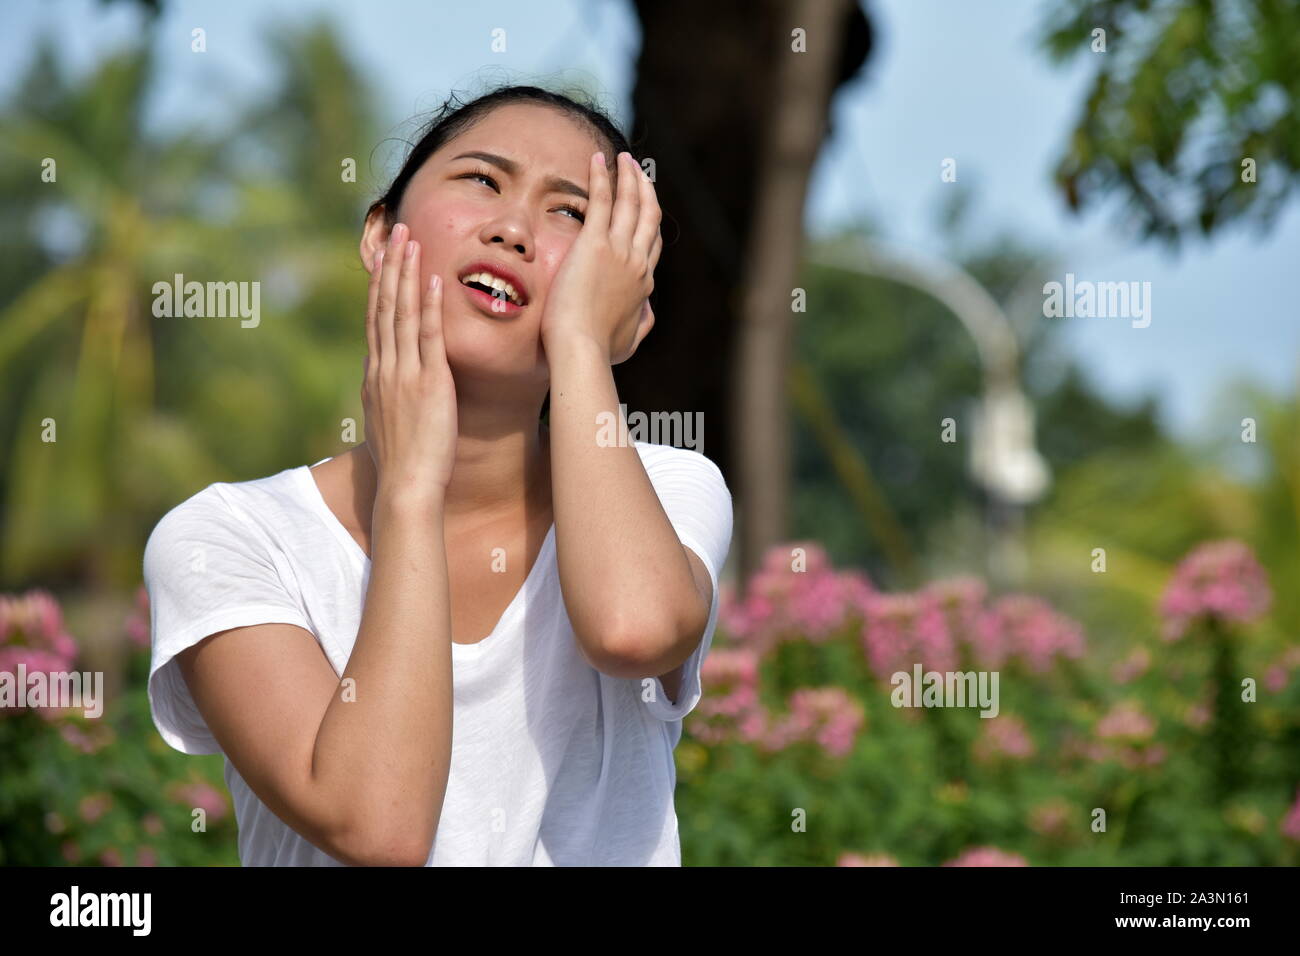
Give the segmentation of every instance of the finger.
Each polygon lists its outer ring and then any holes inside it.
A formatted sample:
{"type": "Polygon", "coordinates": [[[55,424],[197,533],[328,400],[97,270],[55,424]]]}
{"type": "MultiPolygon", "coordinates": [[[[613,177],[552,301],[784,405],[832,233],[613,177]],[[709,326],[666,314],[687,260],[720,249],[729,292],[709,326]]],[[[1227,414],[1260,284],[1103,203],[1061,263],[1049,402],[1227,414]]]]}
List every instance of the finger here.
{"type": "Polygon", "coordinates": [[[584,228],[591,227],[598,232],[605,233],[609,227],[611,208],[611,187],[609,173],[605,166],[604,152],[598,152],[592,155],[589,165],[590,184],[589,188],[590,198],[584,218],[584,228]]]}
{"type": "Polygon", "coordinates": [[[617,249],[630,249],[640,210],[640,187],[641,171],[629,153],[619,153],[617,157],[618,164],[616,194],[609,233],[611,242],[617,249]]]}
{"type": "Polygon", "coordinates": [[[438,368],[440,362],[445,363],[443,332],[442,300],[443,292],[441,277],[434,273],[427,284],[422,306],[419,339],[420,357],[422,369],[425,373],[438,368]]]}
{"type": "Polygon", "coordinates": [[[648,272],[653,276],[654,269],[656,268],[662,249],[662,235],[656,231],[656,234],[652,244],[647,258],[648,268],[648,272]]]}
{"type": "Polygon", "coordinates": [[[366,364],[366,369],[377,365],[379,357],[379,343],[376,322],[376,308],[382,264],[384,258],[385,248],[380,248],[373,257],[368,286],[365,330],[368,352],[366,364]]]}
{"type": "Polygon", "coordinates": [[[380,345],[380,365],[385,366],[395,364],[397,358],[395,345],[393,324],[403,251],[403,239],[407,231],[405,225],[399,223],[394,226],[390,234],[389,244],[384,256],[384,267],[380,280],[376,306],[376,323],[380,345]]]}
{"type": "Polygon", "coordinates": [[[397,368],[413,374],[419,370],[419,346],[418,339],[421,316],[419,283],[421,251],[419,242],[411,238],[405,245],[398,290],[394,321],[394,336],[397,352],[397,368]]]}
{"type": "Polygon", "coordinates": [[[653,184],[645,173],[637,167],[637,176],[640,201],[640,212],[632,242],[634,255],[648,259],[651,246],[659,231],[662,214],[653,184]]]}

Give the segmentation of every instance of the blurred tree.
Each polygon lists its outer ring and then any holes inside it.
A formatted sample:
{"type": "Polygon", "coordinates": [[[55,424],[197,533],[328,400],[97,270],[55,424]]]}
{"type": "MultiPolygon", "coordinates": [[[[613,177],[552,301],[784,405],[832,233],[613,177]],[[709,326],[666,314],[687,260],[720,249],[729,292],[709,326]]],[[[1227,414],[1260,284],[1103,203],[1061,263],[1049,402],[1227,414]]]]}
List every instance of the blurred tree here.
{"type": "Polygon", "coordinates": [[[643,35],[633,99],[637,151],[656,162],[658,196],[664,209],[664,254],[656,271],[656,329],[635,357],[616,371],[620,395],[632,409],[701,411],[705,424],[706,453],[722,467],[738,503],[737,532],[746,543],[736,549],[742,565],[761,551],[762,537],[777,533],[788,461],[782,370],[789,353],[775,328],[777,353],[755,352],[762,368],[751,370],[778,389],[776,418],[760,409],[741,417],[731,407],[741,380],[736,358],[742,317],[750,308],[748,282],[781,279],[781,301],[767,303],[769,308],[789,307],[788,277],[796,272],[802,221],[782,205],[779,214],[763,217],[765,202],[794,193],[802,197],[819,144],[826,134],[830,102],[836,89],[854,77],[870,53],[872,33],[867,17],[856,3],[845,3],[825,28],[816,28],[817,15],[798,16],[798,7],[769,0],[729,0],[711,5],[707,17],[689,0],[635,0],[643,35]],[[781,83],[797,82],[796,124],[781,130],[808,128],[802,142],[774,138],[781,83]],[[739,468],[738,441],[760,441],[773,458],[763,468],[739,468]],[[809,59],[798,67],[830,74],[822,90],[784,71],[792,57],[809,59]],[[806,53],[793,50],[795,28],[806,30],[806,53]],[[775,482],[774,494],[747,494],[761,481],[775,482]],[[768,529],[757,537],[744,531],[761,518],[768,529]],[[751,271],[762,250],[764,277],[751,271]]]}
{"type": "Polygon", "coordinates": [[[1230,222],[1256,220],[1263,229],[1275,219],[1300,170],[1300,4],[1287,0],[1059,0],[1049,7],[1043,34],[1046,50],[1059,62],[1075,56],[1093,56],[1097,73],[1055,175],[1072,209],[1080,210],[1113,194],[1123,198],[1133,223],[1144,237],[1154,236],[1175,246],[1198,230],[1206,235],[1230,222]]]}
{"type": "MultiPolygon", "coordinates": [[[[792,534],[824,543],[837,563],[866,567],[877,580],[894,587],[914,583],[904,573],[910,556],[925,555],[925,573],[940,573],[946,568],[981,569],[986,554],[985,497],[969,474],[970,415],[980,391],[980,365],[973,340],[940,302],[910,286],[806,264],[797,284],[807,290],[808,311],[796,328],[795,360],[817,386],[826,404],[810,419],[806,402],[800,401],[799,423],[811,426],[795,430],[792,534]],[[957,422],[956,442],[940,441],[940,423],[947,417],[957,422]],[[847,468],[835,459],[843,454],[854,460],[847,468]]],[[[1009,235],[989,237],[970,227],[970,206],[962,201],[941,211],[950,245],[945,257],[973,274],[1019,327],[1024,388],[1036,407],[1038,446],[1060,480],[1091,458],[1155,455],[1171,446],[1160,430],[1153,400],[1131,408],[1115,406],[1099,394],[1062,347],[1061,325],[1032,321],[1042,299],[1030,296],[1055,269],[1050,256],[1009,235]]],[[[822,240],[830,246],[876,232],[868,222],[847,233],[822,240]]],[[[1055,488],[1040,507],[1052,510],[1055,488]]]]}
{"type": "Polygon", "coordinates": [[[156,368],[147,291],[155,280],[171,276],[170,265],[215,243],[214,230],[198,216],[193,182],[216,174],[217,154],[212,139],[184,132],[161,141],[143,127],[142,108],[153,68],[148,53],[129,52],[108,57],[84,81],[73,85],[57,70],[51,42],[46,41],[3,115],[4,182],[0,190],[6,223],[0,282],[0,363],[6,407],[14,410],[0,425],[7,450],[1,485],[6,530],[0,561],[6,580],[36,574],[79,573],[101,588],[124,577],[121,561],[138,562],[128,519],[142,492],[136,478],[157,463],[145,452],[156,368]]]}
{"type": "Polygon", "coordinates": [[[214,480],[241,480],[338,450],[340,441],[361,441],[360,357],[364,352],[364,283],[357,248],[359,219],[370,196],[369,156],[378,137],[367,86],[329,29],[319,26],[273,32],[273,54],[283,70],[277,89],[229,127],[204,133],[149,130],[140,117],[152,61],[147,49],[115,55],[75,85],[59,74],[47,43],[19,92],[3,111],[5,162],[0,193],[7,222],[0,273],[0,395],[15,412],[0,419],[6,464],[0,482],[5,528],[0,574],[13,586],[38,578],[49,586],[68,579],[120,592],[138,582],[142,539],[163,512],[214,480]],[[259,324],[245,328],[238,317],[155,317],[152,286],[179,273],[189,280],[258,282],[262,290],[259,324]],[[43,158],[57,159],[57,181],[40,182],[43,158]],[[58,442],[41,441],[46,417],[56,423],[58,442]]]}

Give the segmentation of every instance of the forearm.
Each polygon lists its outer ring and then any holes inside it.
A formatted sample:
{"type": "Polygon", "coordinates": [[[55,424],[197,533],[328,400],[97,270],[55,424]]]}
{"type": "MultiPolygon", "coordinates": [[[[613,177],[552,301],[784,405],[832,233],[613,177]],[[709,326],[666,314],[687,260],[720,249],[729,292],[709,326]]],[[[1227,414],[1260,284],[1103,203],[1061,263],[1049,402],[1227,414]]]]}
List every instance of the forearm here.
{"type": "Polygon", "coordinates": [[[660,502],[633,444],[601,446],[597,440],[599,415],[607,413],[618,423],[619,403],[607,352],[590,340],[575,338],[547,348],[551,379],[550,417],[552,482],[558,565],[565,605],[577,637],[592,664],[625,677],[651,676],[678,666],[690,652],[693,623],[699,615],[700,598],[686,553],[660,502]]]}
{"type": "Polygon", "coordinates": [[[371,573],[358,635],[339,690],[322,720],[314,751],[313,774],[321,787],[348,808],[343,825],[362,845],[377,849],[381,858],[417,856],[433,843],[449,773],[453,706],[450,606],[441,496],[402,496],[380,488],[373,513],[371,573]]]}

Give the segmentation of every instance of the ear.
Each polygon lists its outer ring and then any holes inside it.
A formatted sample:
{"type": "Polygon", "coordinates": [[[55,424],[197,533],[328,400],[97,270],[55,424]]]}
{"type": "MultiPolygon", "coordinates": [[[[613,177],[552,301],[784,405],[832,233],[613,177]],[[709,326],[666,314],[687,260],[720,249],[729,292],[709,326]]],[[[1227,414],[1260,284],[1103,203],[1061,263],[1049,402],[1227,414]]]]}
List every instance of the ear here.
{"type": "Polygon", "coordinates": [[[382,206],[378,206],[367,216],[359,246],[359,253],[364,267],[369,273],[372,267],[375,254],[387,244],[390,230],[385,221],[386,209],[382,206]]]}
{"type": "Polygon", "coordinates": [[[640,344],[653,328],[655,320],[653,310],[648,298],[643,303],[642,311],[630,350],[620,361],[613,364],[621,364],[631,358],[635,353],[640,344]]]}

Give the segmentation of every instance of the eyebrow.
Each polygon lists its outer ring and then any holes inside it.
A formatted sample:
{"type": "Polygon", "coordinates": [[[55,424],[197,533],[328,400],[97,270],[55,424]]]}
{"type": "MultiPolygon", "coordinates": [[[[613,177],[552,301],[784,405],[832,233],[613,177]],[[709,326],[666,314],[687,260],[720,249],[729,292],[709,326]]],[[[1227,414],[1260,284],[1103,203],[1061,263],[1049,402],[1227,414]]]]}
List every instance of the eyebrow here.
{"type": "MultiPolygon", "coordinates": [[[[498,167],[509,175],[514,176],[519,172],[520,166],[516,161],[491,153],[480,151],[470,151],[454,156],[453,160],[469,158],[478,159],[498,167]]],[[[544,184],[548,192],[558,192],[576,196],[584,200],[589,200],[588,192],[571,181],[557,176],[550,176],[545,180],[544,184]]]]}

